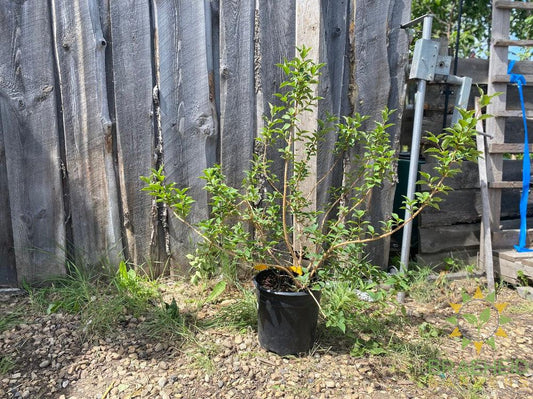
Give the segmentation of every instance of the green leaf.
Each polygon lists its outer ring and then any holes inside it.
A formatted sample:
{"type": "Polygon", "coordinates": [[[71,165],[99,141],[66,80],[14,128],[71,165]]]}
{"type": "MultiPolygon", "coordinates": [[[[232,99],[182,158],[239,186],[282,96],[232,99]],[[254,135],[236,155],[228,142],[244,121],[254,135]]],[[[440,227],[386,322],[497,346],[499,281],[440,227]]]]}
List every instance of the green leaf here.
{"type": "Polygon", "coordinates": [[[500,315],[499,318],[499,324],[502,325],[511,322],[511,318],[507,316],[503,315],[500,315]]]}
{"type": "Polygon", "coordinates": [[[491,314],[491,310],[490,308],[486,308],[481,312],[479,316],[479,320],[484,323],[486,323],[489,321],[491,314]]]}
{"type": "Polygon", "coordinates": [[[484,298],[487,300],[487,301],[494,304],[495,303],[495,299],[496,295],[494,291],[490,293],[484,298]]]}
{"type": "Polygon", "coordinates": [[[215,285],[213,289],[209,295],[206,299],[207,302],[212,302],[218,297],[225,291],[227,285],[226,281],[220,281],[215,285]]]}
{"type": "Polygon", "coordinates": [[[446,321],[451,324],[453,325],[457,325],[458,324],[458,320],[456,316],[452,316],[447,318],[446,317],[446,321]]]}
{"type": "Polygon", "coordinates": [[[461,315],[469,324],[476,326],[478,322],[478,318],[474,314],[470,314],[466,313],[461,315]]]}

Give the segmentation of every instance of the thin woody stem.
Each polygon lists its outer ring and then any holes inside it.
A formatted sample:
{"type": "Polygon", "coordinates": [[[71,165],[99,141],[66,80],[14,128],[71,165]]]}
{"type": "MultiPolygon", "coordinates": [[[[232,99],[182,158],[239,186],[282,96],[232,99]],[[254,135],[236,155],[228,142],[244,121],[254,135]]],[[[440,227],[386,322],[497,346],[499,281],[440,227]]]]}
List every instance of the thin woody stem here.
{"type": "Polygon", "coordinates": [[[400,230],[407,224],[413,220],[428,206],[431,199],[436,195],[441,192],[440,188],[442,188],[444,179],[449,175],[445,173],[439,180],[425,202],[407,219],[393,229],[385,233],[376,236],[363,239],[351,240],[341,242],[333,245],[328,248],[319,261],[310,272],[310,278],[312,278],[327,259],[329,259],[332,253],[337,249],[348,245],[369,243],[375,241],[388,237],[400,230]]]}

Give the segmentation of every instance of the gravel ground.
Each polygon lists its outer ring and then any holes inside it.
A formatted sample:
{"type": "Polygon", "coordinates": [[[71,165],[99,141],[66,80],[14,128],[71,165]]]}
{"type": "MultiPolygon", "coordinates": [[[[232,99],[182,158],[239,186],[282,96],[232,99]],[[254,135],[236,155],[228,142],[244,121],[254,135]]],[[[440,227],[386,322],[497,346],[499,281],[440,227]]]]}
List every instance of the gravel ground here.
{"type": "MultiPolygon", "coordinates": [[[[391,354],[380,356],[352,357],[343,341],[319,334],[317,345],[307,357],[279,357],[260,348],[253,327],[238,330],[220,327],[201,330],[185,343],[147,337],[139,326],[143,321],[127,315],[114,331],[105,337],[92,341],[85,339],[79,316],[61,313],[48,315],[36,313],[29,305],[28,296],[0,295],[0,315],[7,315],[17,309],[25,309],[23,321],[0,334],[0,398],[57,398],[61,399],[132,398],[373,398],[477,398],[533,398],[533,377],[530,369],[517,373],[498,372],[493,368],[476,376],[471,373],[426,374],[415,379],[409,369],[414,357],[391,354]]],[[[480,364],[494,364],[495,359],[520,359],[533,367],[533,325],[532,304],[518,296],[514,290],[504,288],[497,299],[509,302],[508,311],[512,321],[505,325],[506,338],[498,337],[496,349],[484,348],[478,357],[472,348],[462,349],[460,343],[447,337],[451,329],[445,319],[454,313],[447,303],[453,298],[445,298],[427,303],[418,303],[409,298],[406,305],[409,322],[393,333],[407,343],[420,342],[421,323],[442,328],[445,333],[430,342],[455,363],[474,359],[480,364]]],[[[215,314],[223,307],[235,300],[230,296],[215,304],[205,305],[198,314],[200,318],[215,314]]],[[[183,303],[190,302],[183,287],[176,293],[170,285],[165,292],[183,303]]],[[[465,282],[452,283],[451,289],[459,293],[459,286],[465,282]]]]}

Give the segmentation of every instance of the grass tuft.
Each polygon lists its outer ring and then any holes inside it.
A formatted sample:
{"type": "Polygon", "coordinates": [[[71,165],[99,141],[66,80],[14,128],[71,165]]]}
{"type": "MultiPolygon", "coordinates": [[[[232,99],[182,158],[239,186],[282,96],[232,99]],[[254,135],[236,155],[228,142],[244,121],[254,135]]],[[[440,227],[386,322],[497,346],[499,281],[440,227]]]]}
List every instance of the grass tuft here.
{"type": "Polygon", "coordinates": [[[250,328],[257,329],[257,299],[255,293],[251,290],[241,287],[239,290],[239,294],[233,302],[221,308],[216,316],[203,322],[203,327],[228,327],[240,330],[250,328]]]}

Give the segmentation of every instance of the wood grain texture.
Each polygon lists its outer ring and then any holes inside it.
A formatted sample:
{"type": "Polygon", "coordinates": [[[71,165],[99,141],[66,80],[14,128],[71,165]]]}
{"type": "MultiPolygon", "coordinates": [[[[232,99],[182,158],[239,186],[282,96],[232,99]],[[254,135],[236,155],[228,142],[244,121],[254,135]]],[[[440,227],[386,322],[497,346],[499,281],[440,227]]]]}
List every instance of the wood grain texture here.
{"type": "MultiPolygon", "coordinates": [[[[329,114],[339,117],[350,114],[350,104],[348,100],[348,91],[350,75],[349,57],[348,34],[350,24],[349,5],[349,0],[322,0],[320,4],[321,12],[320,46],[319,61],[327,65],[322,69],[318,93],[323,99],[319,102],[318,117],[324,121],[329,114]]],[[[332,131],[319,144],[317,158],[317,176],[322,182],[317,188],[316,198],[319,208],[329,201],[329,187],[338,186],[342,183],[342,160],[338,160],[332,153],[337,139],[336,134],[332,131]],[[324,180],[323,178],[334,165],[333,171],[324,180]]]]}
{"type": "Polygon", "coordinates": [[[118,168],[123,216],[123,230],[125,234],[125,245],[127,257],[136,264],[157,262],[161,257],[157,250],[159,245],[152,238],[152,231],[157,231],[157,218],[152,218],[150,196],[140,193],[144,183],[138,178],[149,174],[151,168],[155,166],[155,147],[154,114],[152,94],[153,84],[151,21],[149,3],[133,1],[120,2],[110,1],[111,18],[113,87],[116,128],[118,168]]]}
{"type": "MultiPolygon", "coordinates": [[[[490,77],[507,73],[508,57],[508,48],[494,45],[496,39],[506,39],[509,37],[510,25],[510,11],[499,9],[493,4],[491,38],[489,66],[488,95],[493,95],[497,92],[504,93],[493,98],[487,109],[487,113],[493,115],[506,110],[507,83],[494,83],[490,77]]],[[[491,118],[486,121],[486,132],[495,138],[488,144],[495,143],[503,143],[505,140],[505,120],[502,118],[491,118]]],[[[499,226],[501,201],[501,192],[497,190],[492,190],[489,192],[491,208],[491,229],[494,233],[499,230],[499,226]]],[[[503,156],[500,154],[489,154],[487,161],[487,169],[489,181],[501,181],[503,156]]]]}
{"type": "Polygon", "coordinates": [[[221,0],[220,5],[220,71],[219,75],[220,87],[220,163],[231,185],[238,186],[244,177],[243,171],[247,169],[252,156],[256,128],[254,78],[254,42],[255,8],[253,2],[244,0],[221,0]]]}
{"type": "MultiPolygon", "coordinates": [[[[318,65],[320,56],[321,32],[322,34],[320,3],[310,0],[301,0],[296,3],[296,22],[295,45],[299,48],[306,46],[310,49],[306,57],[318,65]]],[[[307,166],[308,174],[298,186],[304,196],[309,201],[306,211],[316,211],[319,206],[317,203],[318,161],[317,155],[307,157],[305,143],[301,141],[295,141],[293,145],[294,156],[295,162],[300,162],[308,158],[306,162],[307,166]]],[[[293,240],[295,248],[298,252],[302,252],[306,247],[312,248],[314,244],[304,236],[304,231],[307,226],[301,223],[296,223],[296,217],[293,216],[294,223],[293,240]]],[[[300,115],[299,129],[311,132],[318,130],[318,106],[300,115]]],[[[310,88],[313,96],[318,96],[318,84],[313,84],[310,88]]]]}
{"type": "Polygon", "coordinates": [[[108,39],[103,36],[98,3],[94,0],[87,1],[77,0],[67,2],[58,0],[53,0],[53,25],[61,88],[66,157],[66,162],[70,191],[69,198],[73,231],[74,249],[90,264],[95,264],[106,258],[116,265],[122,252],[118,190],[113,154],[112,122],[109,115],[106,81],[105,52],[108,39]]]}
{"type": "Polygon", "coordinates": [[[9,98],[3,96],[0,90],[0,194],[0,224],[0,287],[6,287],[15,286],[17,282],[17,276],[16,263],[13,242],[13,235],[10,204],[7,168],[6,162],[4,138],[4,128],[3,119],[7,119],[10,112],[9,98]]]}
{"type": "Polygon", "coordinates": [[[480,223],[474,223],[472,224],[462,224],[450,226],[436,226],[425,228],[420,228],[419,233],[419,252],[425,254],[431,254],[446,251],[450,251],[468,248],[470,249],[479,248],[480,242],[480,223]]]}
{"type": "MultiPolygon", "coordinates": [[[[317,93],[324,98],[315,116],[324,119],[328,112],[341,117],[356,110],[376,118],[385,105],[400,110],[407,38],[397,27],[409,17],[407,0],[373,2],[366,0],[322,0],[318,2],[277,2],[234,0],[153,0],[148,2],[103,0],[51,0],[39,2],[5,0],[0,7],[0,130],[4,144],[0,153],[0,258],[15,257],[18,278],[39,278],[63,271],[66,242],[92,264],[107,256],[114,263],[123,255],[136,263],[164,261],[172,254],[172,261],[183,270],[189,269],[185,255],[193,250],[198,237],[172,219],[142,191],[139,176],[148,174],[150,167],[163,163],[168,177],[183,187],[189,186],[196,201],[190,220],[194,222],[208,215],[208,199],[199,176],[205,167],[219,161],[232,184],[238,185],[254,151],[254,139],[262,125],[262,118],[284,77],[276,64],[293,57],[296,43],[314,47],[316,60],[326,63],[317,93]],[[307,23],[305,13],[296,12],[297,5],[310,7],[313,22],[307,23]]],[[[336,139],[332,134],[319,144],[314,181],[322,177],[334,162],[331,152],[336,139]]],[[[392,187],[387,185],[376,194],[370,209],[377,221],[386,216],[392,205],[392,187]]],[[[317,188],[316,196],[317,208],[328,201],[328,187],[338,184],[343,175],[340,167],[317,188]]],[[[385,263],[387,242],[370,251],[381,254],[374,262],[385,263]]],[[[396,146],[398,132],[391,130],[391,140],[396,146]]],[[[279,173],[281,161],[273,167],[279,173]]]]}
{"type": "MultiPolygon", "coordinates": [[[[398,151],[399,145],[400,126],[404,89],[404,74],[401,72],[407,63],[407,33],[398,27],[410,18],[410,1],[394,0],[376,2],[369,0],[352,0],[353,23],[350,41],[352,45],[353,62],[352,89],[351,95],[355,112],[370,116],[369,122],[363,128],[372,128],[372,120],[380,120],[381,112],[385,107],[397,110],[390,121],[396,125],[389,130],[391,146],[398,151]]],[[[376,226],[381,220],[385,220],[391,215],[394,192],[394,184],[385,182],[379,190],[374,190],[369,208],[371,222],[376,226]]],[[[388,264],[389,240],[385,239],[370,244],[367,250],[373,263],[384,267],[388,264]]]]}
{"type": "MultiPolygon", "coordinates": [[[[263,116],[269,114],[269,103],[280,104],[273,94],[279,91],[279,85],[285,78],[283,72],[276,65],[285,58],[290,59],[295,55],[295,6],[293,2],[266,2],[258,1],[257,6],[256,40],[255,63],[256,72],[255,76],[258,132],[263,125],[263,116]]],[[[282,173],[282,162],[275,162],[272,166],[272,169],[279,177],[282,173]]],[[[275,150],[269,156],[274,159],[277,154],[275,150]]]]}
{"type": "MultiPolygon", "coordinates": [[[[52,42],[50,27],[50,16],[46,2],[11,2],[2,2],[0,10],[0,54],[2,61],[0,65],[0,134],[3,138],[5,161],[4,169],[7,177],[7,191],[2,191],[2,205],[9,205],[9,210],[3,210],[1,218],[11,217],[11,221],[3,220],[2,224],[6,229],[11,226],[13,242],[7,250],[7,258],[2,258],[2,262],[13,262],[13,256],[10,252],[14,248],[19,281],[24,279],[32,281],[50,275],[64,273],[64,255],[65,235],[58,137],[58,119],[55,92],[57,87],[54,76],[52,42]]],[[[11,238],[4,235],[4,243],[11,238]]],[[[3,189],[6,183],[4,178],[3,189]]]]}
{"type": "MultiPolygon", "coordinates": [[[[157,0],[155,4],[156,8],[155,22],[158,38],[158,80],[162,135],[163,157],[166,175],[181,187],[190,187],[189,193],[196,199],[191,216],[191,223],[208,216],[207,194],[202,190],[203,184],[199,177],[204,169],[216,162],[216,110],[210,92],[207,60],[211,55],[207,53],[206,40],[206,10],[204,2],[157,0]]],[[[172,218],[169,221],[168,249],[172,252],[172,263],[184,270],[188,268],[187,254],[193,251],[194,243],[199,239],[172,218]]]]}

